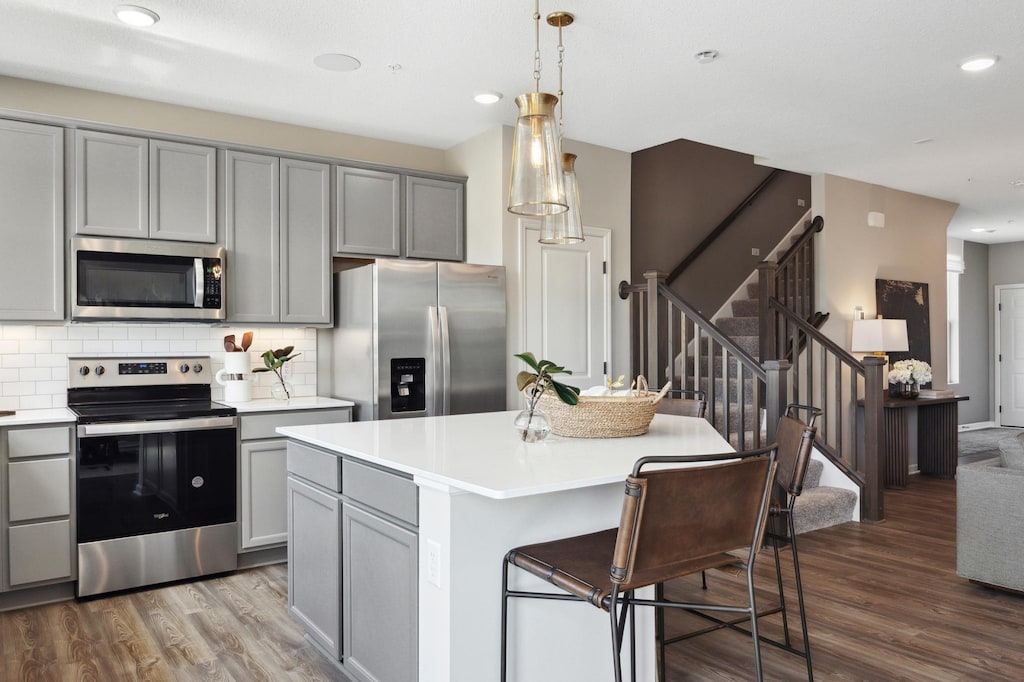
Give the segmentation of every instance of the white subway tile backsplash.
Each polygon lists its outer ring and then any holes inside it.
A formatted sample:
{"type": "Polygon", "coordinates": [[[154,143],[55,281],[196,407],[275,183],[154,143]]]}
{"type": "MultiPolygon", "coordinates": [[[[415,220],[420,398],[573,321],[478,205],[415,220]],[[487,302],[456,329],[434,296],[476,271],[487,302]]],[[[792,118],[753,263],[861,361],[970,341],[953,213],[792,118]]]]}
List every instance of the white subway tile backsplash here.
{"type": "Polygon", "coordinates": [[[35,367],[35,356],[31,354],[6,354],[0,357],[0,366],[7,368],[35,367]]]}
{"type": "Polygon", "coordinates": [[[137,327],[128,327],[128,338],[140,340],[147,339],[156,339],[156,328],[149,326],[139,326],[137,327]]]}
{"type": "MultiPolygon", "coordinates": [[[[53,407],[53,396],[48,394],[44,395],[37,394],[37,395],[22,396],[19,400],[19,404],[17,409],[23,410],[36,409],[49,409],[53,407]]],[[[60,407],[66,406],[66,398],[65,404],[60,407]]]]}
{"type": "Polygon", "coordinates": [[[110,340],[92,339],[94,340],[83,340],[83,354],[109,354],[113,352],[113,342],[110,340]]]}
{"type": "Polygon", "coordinates": [[[48,354],[52,352],[52,342],[49,340],[20,340],[18,352],[24,354],[48,354]]]}
{"type": "MultiPolygon", "coordinates": [[[[239,344],[245,331],[252,331],[255,336],[248,357],[251,368],[263,366],[262,351],[293,345],[302,356],[286,364],[283,372],[299,397],[316,395],[316,333],[314,329],[278,327],[268,328],[251,327],[235,328],[187,324],[76,323],[63,326],[45,325],[0,325],[0,409],[26,410],[66,407],[67,375],[67,359],[69,355],[117,355],[140,356],[173,354],[208,355],[214,373],[223,367],[223,336],[234,333],[239,344]]],[[[278,381],[273,373],[251,374],[254,398],[270,398],[272,386],[278,381]]],[[[223,388],[213,383],[213,399],[223,399],[223,388]]]]}
{"type": "Polygon", "coordinates": [[[26,367],[18,369],[19,375],[18,380],[22,382],[37,381],[49,381],[51,378],[51,369],[48,367],[26,367]]]}
{"type": "Polygon", "coordinates": [[[81,354],[83,351],[83,340],[79,339],[70,339],[68,340],[55,340],[51,342],[53,353],[64,354],[65,356],[70,355],[81,354]]]}

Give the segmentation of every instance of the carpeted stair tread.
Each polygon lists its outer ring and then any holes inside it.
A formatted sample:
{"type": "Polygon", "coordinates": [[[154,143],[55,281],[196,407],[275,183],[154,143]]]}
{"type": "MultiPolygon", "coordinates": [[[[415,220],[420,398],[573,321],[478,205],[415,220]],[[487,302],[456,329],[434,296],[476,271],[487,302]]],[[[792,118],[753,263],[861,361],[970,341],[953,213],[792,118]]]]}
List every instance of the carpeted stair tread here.
{"type": "Polygon", "coordinates": [[[753,317],[757,320],[758,312],[758,301],[755,299],[740,299],[731,302],[732,315],[735,317],[753,317]]]}
{"type": "Polygon", "coordinates": [[[805,488],[796,501],[794,507],[794,523],[797,534],[803,533],[848,522],[853,520],[853,512],[857,502],[857,495],[852,490],[826,486],[818,486],[811,488],[805,488]]]}
{"type": "Polygon", "coordinates": [[[714,322],[719,329],[731,338],[737,336],[753,336],[757,337],[759,334],[759,320],[756,316],[750,317],[735,317],[720,317],[714,322]]]}
{"type": "Polygon", "coordinates": [[[812,488],[819,486],[824,467],[823,463],[819,460],[811,458],[808,464],[804,478],[804,489],[812,488]]]}

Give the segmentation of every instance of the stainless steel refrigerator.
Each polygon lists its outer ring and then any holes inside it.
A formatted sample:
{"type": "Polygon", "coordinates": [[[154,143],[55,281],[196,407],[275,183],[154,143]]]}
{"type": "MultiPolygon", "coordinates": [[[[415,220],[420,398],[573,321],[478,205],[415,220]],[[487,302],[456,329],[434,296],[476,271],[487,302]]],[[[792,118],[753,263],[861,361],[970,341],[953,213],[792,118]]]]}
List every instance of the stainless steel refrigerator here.
{"type": "Polygon", "coordinates": [[[440,415],[505,410],[507,365],[504,267],[407,260],[381,260],[335,273],[335,328],[318,331],[318,384],[322,393],[327,386],[331,396],[355,401],[354,419],[361,420],[440,415]]]}

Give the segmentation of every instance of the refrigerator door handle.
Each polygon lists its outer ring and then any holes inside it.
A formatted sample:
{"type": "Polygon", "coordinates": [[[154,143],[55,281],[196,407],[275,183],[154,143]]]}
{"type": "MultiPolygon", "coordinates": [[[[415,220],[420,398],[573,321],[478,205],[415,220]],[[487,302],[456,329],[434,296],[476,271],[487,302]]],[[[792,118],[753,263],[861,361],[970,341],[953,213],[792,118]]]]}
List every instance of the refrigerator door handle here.
{"type": "Polygon", "coordinates": [[[433,416],[444,413],[439,411],[442,407],[443,380],[442,333],[439,318],[439,308],[435,306],[428,306],[428,315],[431,337],[431,363],[433,378],[430,387],[429,403],[427,407],[427,416],[433,416]]]}
{"type": "Polygon", "coordinates": [[[441,344],[441,360],[443,380],[441,386],[441,414],[446,415],[451,413],[451,353],[447,306],[438,306],[438,313],[441,344]]]}

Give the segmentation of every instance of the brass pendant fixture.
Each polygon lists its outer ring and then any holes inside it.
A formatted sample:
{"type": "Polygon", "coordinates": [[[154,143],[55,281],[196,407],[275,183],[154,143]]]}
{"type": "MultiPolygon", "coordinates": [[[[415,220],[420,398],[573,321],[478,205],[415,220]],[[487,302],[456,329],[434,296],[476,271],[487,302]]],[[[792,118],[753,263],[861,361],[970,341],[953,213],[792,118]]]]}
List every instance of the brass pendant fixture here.
{"type": "MultiPolygon", "coordinates": [[[[562,152],[561,171],[568,210],[560,213],[543,216],[539,242],[549,244],[570,244],[582,242],[584,239],[578,183],[574,165],[577,158],[575,154],[562,152]]],[[[571,25],[575,17],[569,12],[560,11],[549,14],[546,19],[548,24],[559,29],[558,51],[559,89],[558,93],[559,103],[559,118],[558,127],[560,148],[562,144],[564,104],[563,79],[564,49],[562,28],[571,25]]]]}
{"type": "Polygon", "coordinates": [[[555,95],[539,92],[541,65],[539,42],[539,0],[535,0],[535,42],[534,69],[535,91],[521,95],[515,99],[520,112],[515,125],[507,211],[528,216],[544,216],[567,212],[567,207],[561,160],[560,138],[557,133],[553,110],[559,99],[555,95]]]}

